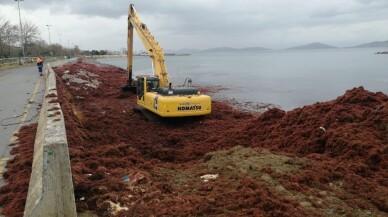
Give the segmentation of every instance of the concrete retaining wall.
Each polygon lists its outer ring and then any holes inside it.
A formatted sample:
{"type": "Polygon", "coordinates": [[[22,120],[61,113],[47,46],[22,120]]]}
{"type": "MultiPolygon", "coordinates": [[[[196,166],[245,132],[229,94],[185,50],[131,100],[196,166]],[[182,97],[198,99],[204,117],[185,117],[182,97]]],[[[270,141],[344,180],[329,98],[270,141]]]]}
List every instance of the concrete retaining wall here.
{"type": "Polygon", "coordinates": [[[25,217],[49,217],[53,216],[60,217],[70,217],[77,216],[76,210],[68,148],[66,133],[63,114],[60,105],[57,101],[57,95],[55,74],[48,63],[46,69],[46,88],[39,119],[37,132],[34,147],[34,151],[32,171],[29,185],[29,189],[24,214],[25,217]]]}

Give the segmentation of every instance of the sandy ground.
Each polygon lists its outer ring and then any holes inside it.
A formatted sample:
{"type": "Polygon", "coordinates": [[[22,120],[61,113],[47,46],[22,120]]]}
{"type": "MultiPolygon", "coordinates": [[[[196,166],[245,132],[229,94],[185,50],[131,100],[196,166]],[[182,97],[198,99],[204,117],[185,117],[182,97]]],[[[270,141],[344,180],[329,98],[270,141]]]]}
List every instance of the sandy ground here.
{"type": "MultiPolygon", "coordinates": [[[[312,105],[286,112],[276,108],[270,108],[262,114],[237,110],[226,102],[214,101],[212,114],[204,117],[191,118],[163,119],[161,123],[151,123],[134,110],[136,95],[129,93],[120,93],[120,87],[125,84],[125,71],[114,67],[81,63],[77,63],[56,68],[58,85],[58,92],[65,117],[77,207],[78,212],[90,211],[99,216],[387,216],[388,208],[388,156],[388,96],[382,93],[372,93],[360,87],[348,91],[343,95],[332,101],[312,105]]],[[[0,189],[0,202],[4,216],[22,216],[28,185],[32,161],[32,152],[35,124],[22,128],[19,134],[19,145],[11,151],[15,156],[7,165],[8,171],[3,175],[8,184],[0,189]]],[[[201,90],[210,94],[215,90],[209,87],[201,90]]]]}

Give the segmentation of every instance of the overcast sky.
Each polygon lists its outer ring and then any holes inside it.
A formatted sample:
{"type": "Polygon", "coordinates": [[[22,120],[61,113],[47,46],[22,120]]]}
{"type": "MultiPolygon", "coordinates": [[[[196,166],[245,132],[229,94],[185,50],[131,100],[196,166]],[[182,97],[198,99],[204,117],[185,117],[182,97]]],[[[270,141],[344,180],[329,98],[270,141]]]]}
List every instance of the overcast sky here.
{"type": "MultiPolygon", "coordinates": [[[[204,49],[214,47],[264,47],[274,49],[280,49],[315,42],[320,42],[335,46],[349,46],[376,41],[388,41],[388,0],[217,0],[134,0],[130,1],[118,0],[26,0],[20,2],[22,19],[26,19],[38,25],[41,33],[41,37],[48,42],[49,34],[46,25],[50,24],[51,43],[60,43],[59,34],[61,34],[62,46],[70,46],[79,45],[81,49],[99,49],[119,50],[126,47],[127,16],[129,3],[134,3],[137,11],[145,24],[164,49],[173,50],[184,48],[204,49]]],[[[15,24],[19,24],[17,2],[13,0],[0,0],[0,15],[15,24]]],[[[138,40],[135,40],[135,50],[141,50],[142,46],[138,40]]]]}

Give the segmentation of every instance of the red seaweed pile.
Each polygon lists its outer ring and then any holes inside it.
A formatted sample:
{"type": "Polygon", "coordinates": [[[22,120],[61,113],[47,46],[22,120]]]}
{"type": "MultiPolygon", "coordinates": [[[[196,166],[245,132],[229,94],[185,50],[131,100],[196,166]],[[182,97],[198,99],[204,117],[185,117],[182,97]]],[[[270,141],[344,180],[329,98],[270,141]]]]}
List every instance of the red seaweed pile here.
{"type": "MultiPolygon", "coordinates": [[[[159,123],[151,122],[134,109],[136,105],[136,95],[131,93],[120,93],[121,87],[126,84],[125,71],[116,67],[87,63],[75,63],[56,68],[59,99],[65,118],[77,208],[77,212],[90,211],[100,216],[207,216],[211,215],[232,216],[386,216],[388,211],[388,156],[388,96],[382,92],[372,93],[360,87],[349,90],[343,95],[332,101],[315,104],[287,112],[273,107],[262,114],[237,110],[225,102],[213,101],[211,115],[201,117],[164,119],[159,123]]],[[[23,174],[30,170],[32,157],[24,141],[13,153],[18,155],[8,165],[8,172],[4,175],[8,184],[0,189],[0,203],[6,216],[21,216],[20,212],[14,213],[8,211],[23,208],[27,187],[14,192],[18,185],[28,186],[23,174]],[[31,160],[20,160],[25,156],[31,160]],[[13,172],[22,169],[23,173],[13,172]],[[22,196],[16,195],[25,192],[22,196]]],[[[31,132],[24,128],[20,134],[31,132]]],[[[207,87],[201,91],[211,93],[207,87]]]]}
{"type": "Polygon", "coordinates": [[[3,177],[6,181],[6,185],[0,188],[0,198],[1,214],[5,216],[23,216],[24,208],[27,196],[29,184],[30,177],[32,166],[35,136],[37,128],[37,124],[32,124],[27,126],[22,126],[17,135],[18,139],[18,145],[12,149],[11,153],[14,157],[7,162],[6,170],[3,175],[3,177]]]}

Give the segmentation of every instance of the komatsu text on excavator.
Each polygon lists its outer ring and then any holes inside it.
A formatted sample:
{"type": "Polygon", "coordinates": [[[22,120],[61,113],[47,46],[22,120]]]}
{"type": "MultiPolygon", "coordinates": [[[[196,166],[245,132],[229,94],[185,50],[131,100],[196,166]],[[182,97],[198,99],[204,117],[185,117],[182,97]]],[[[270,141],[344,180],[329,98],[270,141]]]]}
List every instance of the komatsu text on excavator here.
{"type": "Polygon", "coordinates": [[[151,34],[147,27],[141,20],[135,9],[133,4],[129,5],[128,22],[128,53],[127,57],[128,61],[128,70],[127,85],[122,88],[122,92],[137,91],[137,104],[146,109],[162,117],[174,117],[197,116],[206,115],[211,113],[211,100],[210,96],[201,94],[197,88],[189,87],[173,87],[169,81],[163,50],[151,34]],[[152,60],[153,70],[153,75],[147,75],[137,76],[136,84],[132,83],[133,49],[133,29],[136,29],[136,31],[147,52],[152,60]]]}

